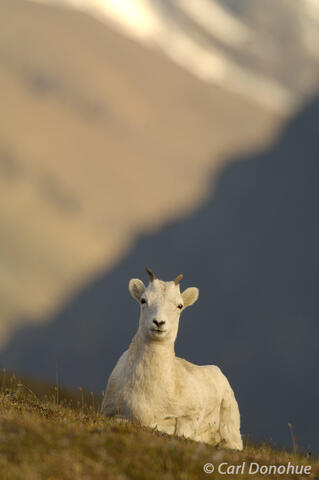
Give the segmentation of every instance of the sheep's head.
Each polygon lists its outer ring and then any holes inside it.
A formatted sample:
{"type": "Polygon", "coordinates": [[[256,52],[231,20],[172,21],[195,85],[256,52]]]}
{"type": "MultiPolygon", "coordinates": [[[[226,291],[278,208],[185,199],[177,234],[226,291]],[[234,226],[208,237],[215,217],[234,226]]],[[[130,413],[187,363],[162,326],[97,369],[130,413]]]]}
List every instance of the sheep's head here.
{"type": "Polygon", "coordinates": [[[184,292],[181,293],[179,284],[183,276],[179,274],[174,281],[167,282],[157,279],[151,270],[147,268],[147,271],[150,277],[150,284],[146,287],[142,281],[138,279],[131,279],[129,283],[129,290],[133,298],[139,302],[141,308],[140,313],[140,323],[139,327],[145,339],[153,341],[159,341],[174,342],[177,334],[180,315],[183,310],[194,303],[197,299],[200,291],[194,287],[187,288],[184,292]]]}

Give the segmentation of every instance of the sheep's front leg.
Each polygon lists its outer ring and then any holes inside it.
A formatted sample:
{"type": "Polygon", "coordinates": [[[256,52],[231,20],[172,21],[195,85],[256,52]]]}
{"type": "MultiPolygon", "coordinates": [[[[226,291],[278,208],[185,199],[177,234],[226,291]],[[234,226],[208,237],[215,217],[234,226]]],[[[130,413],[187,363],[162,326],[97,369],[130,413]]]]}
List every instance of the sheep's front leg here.
{"type": "Polygon", "coordinates": [[[170,435],[174,435],[176,428],[176,418],[171,416],[170,416],[163,418],[159,421],[155,423],[150,424],[149,427],[160,432],[166,433],[170,435]]]}
{"type": "Polygon", "coordinates": [[[175,432],[173,433],[179,436],[183,436],[186,438],[195,439],[196,433],[198,429],[198,422],[195,418],[188,416],[182,416],[176,418],[175,432]]]}
{"type": "Polygon", "coordinates": [[[151,424],[150,427],[161,432],[164,432],[171,435],[183,436],[187,438],[195,439],[196,432],[198,427],[198,422],[191,417],[187,416],[177,417],[173,416],[169,416],[162,419],[158,422],[151,424]]]}

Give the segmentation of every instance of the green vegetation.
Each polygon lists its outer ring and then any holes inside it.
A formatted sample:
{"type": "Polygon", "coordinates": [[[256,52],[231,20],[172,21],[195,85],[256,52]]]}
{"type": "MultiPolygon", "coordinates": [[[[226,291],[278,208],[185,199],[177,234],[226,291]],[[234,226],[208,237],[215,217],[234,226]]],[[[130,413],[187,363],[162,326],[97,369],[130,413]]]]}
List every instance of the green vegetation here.
{"type": "Polygon", "coordinates": [[[61,391],[54,387],[40,388],[39,384],[27,385],[19,381],[13,376],[6,381],[3,374],[0,396],[0,480],[7,480],[98,480],[123,480],[127,479],[150,480],[193,480],[223,478],[283,478],[301,478],[301,475],[289,475],[271,476],[246,474],[234,476],[215,473],[209,475],[203,472],[203,465],[210,462],[217,466],[222,462],[237,464],[256,462],[262,465],[284,465],[289,462],[300,465],[312,465],[312,471],[310,477],[303,475],[302,478],[318,478],[319,474],[318,464],[300,455],[272,449],[269,445],[258,447],[247,445],[242,453],[215,449],[210,446],[167,435],[163,435],[124,421],[103,418],[98,413],[98,402],[93,395],[80,391],[77,395],[61,391]]]}

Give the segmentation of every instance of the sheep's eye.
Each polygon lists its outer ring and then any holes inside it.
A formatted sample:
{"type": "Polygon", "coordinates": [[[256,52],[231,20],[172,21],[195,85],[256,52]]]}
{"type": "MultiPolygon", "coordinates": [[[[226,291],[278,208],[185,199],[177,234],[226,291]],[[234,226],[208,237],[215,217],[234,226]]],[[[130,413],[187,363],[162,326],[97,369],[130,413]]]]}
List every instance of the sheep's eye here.
{"type": "Polygon", "coordinates": [[[146,299],[144,298],[141,299],[141,304],[146,304],[146,299]]]}
{"type": "Polygon", "coordinates": [[[182,309],[183,307],[182,303],[181,305],[180,303],[177,307],[178,309],[182,309]]]}

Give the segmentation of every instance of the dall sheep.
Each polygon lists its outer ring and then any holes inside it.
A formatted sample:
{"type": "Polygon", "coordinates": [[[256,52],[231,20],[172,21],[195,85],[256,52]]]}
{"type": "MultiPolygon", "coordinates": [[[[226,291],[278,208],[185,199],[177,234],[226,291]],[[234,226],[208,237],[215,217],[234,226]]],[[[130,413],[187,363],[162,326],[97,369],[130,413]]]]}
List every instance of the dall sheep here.
{"type": "Polygon", "coordinates": [[[152,271],[147,268],[151,283],[146,287],[140,279],[130,279],[129,290],[132,296],[140,305],[139,327],[128,349],[122,354],[108,380],[101,410],[105,416],[118,416],[169,434],[174,434],[213,445],[242,451],[243,446],[240,430],[240,416],[237,402],[229,382],[217,366],[198,366],[175,356],[174,345],[177,334],[181,312],[197,300],[200,291],[194,287],[188,288],[181,294],[179,284],[183,275],[179,275],[175,280],[167,282],[157,279],[152,271]]]}

